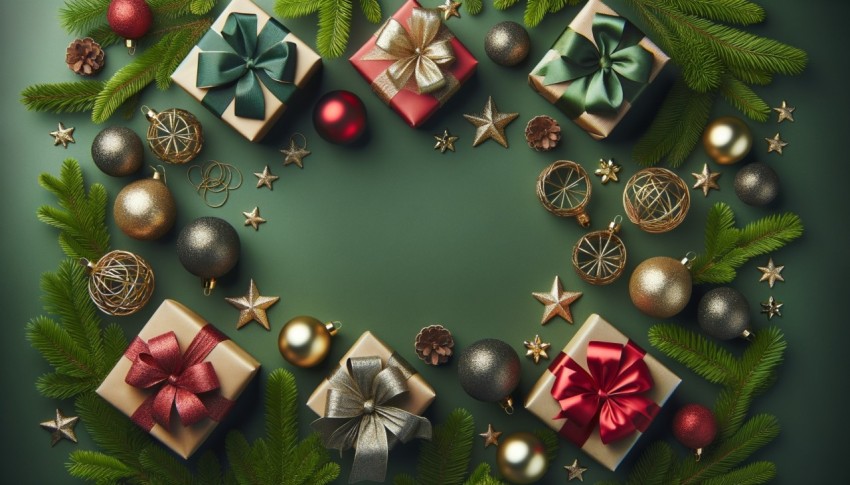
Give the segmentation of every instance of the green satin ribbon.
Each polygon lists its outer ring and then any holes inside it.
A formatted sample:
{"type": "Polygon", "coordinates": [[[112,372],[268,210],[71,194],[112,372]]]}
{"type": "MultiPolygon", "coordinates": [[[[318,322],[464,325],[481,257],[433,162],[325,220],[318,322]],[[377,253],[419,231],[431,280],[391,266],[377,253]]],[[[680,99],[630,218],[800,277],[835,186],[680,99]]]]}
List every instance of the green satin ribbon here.
{"type": "Polygon", "coordinates": [[[210,30],[198,44],[200,51],[196,87],[209,89],[201,102],[220,117],[235,98],[235,116],[261,120],[265,118],[265,104],[262,86],[266,87],[273,95],[282,101],[287,100],[296,89],[294,79],[297,60],[297,49],[296,44],[282,40],[290,33],[286,28],[274,19],[270,19],[258,34],[257,30],[258,20],[256,14],[231,13],[220,33],[210,30]]]}
{"type": "Polygon", "coordinates": [[[543,85],[549,85],[572,81],[558,103],[572,117],[577,117],[584,112],[606,115],[616,114],[625,100],[632,101],[649,81],[654,58],[652,54],[639,44],[645,35],[622,17],[600,14],[595,14],[592,25],[592,31],[596,46],[590,40],[570,28],[561,36],[553,47],[561,56],[548,62],[534,73],[544,77],[543,85]]]}

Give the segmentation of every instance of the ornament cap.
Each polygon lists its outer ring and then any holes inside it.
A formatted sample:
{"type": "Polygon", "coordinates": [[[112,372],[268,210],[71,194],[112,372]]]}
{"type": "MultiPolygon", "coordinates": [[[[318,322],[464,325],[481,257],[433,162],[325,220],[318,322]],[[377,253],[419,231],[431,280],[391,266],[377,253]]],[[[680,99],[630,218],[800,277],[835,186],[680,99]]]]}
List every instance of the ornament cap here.
{"type": "Polygon", "coordinates": [[[144,104],[141,108],[142,113],[145,115],[146,119],[150,122],[154,120],[159,113],[153,109],[145,105],[144,104]]]}
{"type": "Polygon", "coordinates": [[[586,228],[590,226],[590,218],[582,209],[576,216],[576,218],[578,222],[582,227],[586,228]]]}
{"type": "Polygon", "coordinates": [[[78,261],[81,265],[87,268],[90,273],[94,268],[95,264],[86,258],[80,258],[78,261]]]}
{"type": "Polygon", "coordinates": [[[740,336],[745,339],[748,340],[752,340],[755,336],[755,334],[751,331],[746,329],[744,330],[743,330],[740,336]]]}
{"type": "Polygon", "coordinates": [[[216,284],[216,278],[203,278],[202,281],[203,291],[205,296],[210,296],[216,284]]]}
{"type": "Polygon", "coordinates": [[[164,168],[162,166],[156,167],[151,166],[153,173],[151,177],[153,180],[157,180],[163,182],[161,183],[166,184],[166,180],[164,168]]]}
{"type": "Polygon", "coordinates": [[[609,232],[613,234],[617,234],[620,230],[621,228],[622,216],[618,215],[609,223],[608,230],[609,232]]]}
{"type": "Polygon", "coordinates": [[[330,321],[332,322],[328,322],[324,325],[330,336],[334,336],[339,332],[342,327],[342,326],[341,322],[337,321],[330,321]]]}
{"type": "Polygon", "coordinates": [[[513,400],[511,396],[507,396],[498,403],[503,410],[506,414],[511,415],[514,413],[514,404],[513,400]]]}
{"type": "Polygon", "coordinates": [[[703,452],[703,448],[698,448],[694,450],[695,461],[698,462],[701,460],[702,452],[703,452]]]}
{"type": "Polygon", "coordinates": [[[686,253],[686,254],[680,261],[682,265],[690,269],[692,262],[696,255],[697,254],[692,251],[690,251],[686,253]]]}
{"type": "Polygon", "coordinates": [[[137,45],[134,39],[125,39],[125,45],[128,50],[129,55],[131,55],[131,56],[135,54],[137,45]]]}

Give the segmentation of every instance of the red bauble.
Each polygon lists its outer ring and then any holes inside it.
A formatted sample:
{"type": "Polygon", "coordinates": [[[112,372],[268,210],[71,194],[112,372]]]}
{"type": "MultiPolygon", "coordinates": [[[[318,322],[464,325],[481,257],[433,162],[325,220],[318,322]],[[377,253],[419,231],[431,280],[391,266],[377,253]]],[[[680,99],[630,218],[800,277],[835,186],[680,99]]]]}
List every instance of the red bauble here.
{"type": "Polygon", "coordinates": [[[343,90],[327,92],[319,100],[313,110],[313,121],[315,128],[321,137],[329,142],[337,144],[346,144],[353,143],[361,137],[366,129],[367,118],[364,104],[358,96],[351,92],[343,90]]]}
{"type": "Polygon", "coordinates": [[[118,35],[126,39],[137,39],[145,35],[151,26],[153,18],[152,12],[145,0],[111,0],[107,13],[107,18],[110,28],[118,35]]]}
{"type": "Polygon", "coordinates": [[[711,410],[699,404],[687,404],[680,409],[673,418],[673,433],[676,439],[686,447],[696,450],[698,457],[702,448],[707,446],[713,442],[717,433],[717,425],[716,420],[711,410]]]}

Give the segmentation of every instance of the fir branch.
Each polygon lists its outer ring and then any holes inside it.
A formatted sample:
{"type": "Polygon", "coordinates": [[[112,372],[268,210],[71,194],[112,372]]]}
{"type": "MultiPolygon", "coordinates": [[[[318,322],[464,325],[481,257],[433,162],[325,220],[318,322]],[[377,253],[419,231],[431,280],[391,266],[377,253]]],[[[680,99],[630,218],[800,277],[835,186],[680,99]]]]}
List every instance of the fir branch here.
{"type": "Polygon", "coordinates": [[[251,458],[251,448],[244,436],[239,431],[231,431],[227,436],[225,440],[225,448],[230,466],[237,480],[241,484],[262,484],[256,474],[251,458]]]}
{"type": "Polygon", "coordinates": [[[380,5],[377,0],[360,0],[361,9],[364,15],[369,22],[374,23],[379,23],[382,18],[382,14],[380,5]]]}
{"type": "Polygon", "coordinates": [[[776,467],[773,462],[759,461],[747,465],[720,476],[703,481],[703,485],[755,485],[767,483],[776,478],[776,467]]]}
{"type": "Polygon", "coordinates": [[[190,30],[183,30],[176,33],[168,39],[165,49],[162,56],[162,62],[158,65],[155,75],[155,81],[158,89],[163,90],[168,89],[172,82],[171,75],[182,61],[194,45],[192,33],[190,30]]]}
{"type": "Polygon", "coordinates": [[[531,27],[536,27],[542,20],[548,11],[549,7],[549,0],[528,0],[524,14],[523,20],[526,26],[531,27]]]}
{"type": "Polygon", "coordinates": [[[37,378],[35,386],[39,393],[48,398],[57,399],[67,399],[83,393],[91,391],[99,385],[100,381],[96,379],[81,377],[75,377],[64,373],[54,372],[41,375],[37,378]]]}
{"type": "Polygon", "coordinates": [[[666,0],[666,3],[680,12],[722,22],[744,25],[749,25],[762,22],[765,18],[765,12],[762,6],[747,0],[666,0]]]}
{"type": "Polygon", "coordinates": [[[728,102],[746,116],[753,120],[762,122],[766,122],[771,111],[769,106],[748,86],[738,79],[728,75],[725,75],[721,87],[720,92],[728,102]]]}
{"type": "Polygon", "coordinates": [[[771,83],[773,79],[773,74],[749,69],[742,69],[730,66],[728,69],[728,73],[746,84],[763,86],[771,83]]]}
{"type": "Polygon", "coordinates": [[[103,342],[103,358],[110,368],[122,357],[128,346],[128,342],[123,330],[117,323],[110,323],[104,328],[102,336],[103,342]]]}
{"type": "Polygon", "coordinates": [[[541,428],[533,431],[533,434],[543,443],[547,460],[547,463],[551,463],[557,458],[559,449],[559,440],[557,434],[549,428],[541,428]]]}
{"type": "Polygon", "coordinates": [[[340,57],[345,51],[348,41],[350,30],[352,14],[351,0],[323,0],[320,5],[317,38],[317,48],[322,55],[332,58],[340,57]]]}
{"type": "Polygon", "coordinates": [[[196,476],[194,482],[200,485],[219,485],[223,483],[223,480],[221,464],[213,451],[206,451],[198,461],[196,469],[196,476]]]}
{"type": "Polygon", "coordinates": [[[139,457],[139,461],[151,482],[173,485],[191,485],[193,481],[192,475],[189,469],[181,462],[176,459],[170,452],[155,444],[151,444],[143,449],[139,457]]]}
{"type": "Polygon", "coordinates": [[[146,434],[125,416],[94,393],[90,392],[80,395],[75,401],[76,411],[84,424],[91,439],[106,453],[125,464],[129,468],[135,471],[137,479],[147,479],[139,460],[141,452],[152,442],[150,436],[146,434]]]}
{"type": "Polygon", "coordinates": [[[92,28],[92,29],[87,32],[86,36],[93,38],[96,41],[104,48],[124,42],[123,39],[111,29],[108,24],[102,24],[92,28]]]}
{"type": "Polygon", "coordinates": [[[322,2],[314,0],[277,0],[275,4],[274,10],[277,15],[284,18],[296,18],[310,15],[317,12],[322,2]]]}
{"type": "Polygon", "coordinates": [[[497,485],[502,483],[491,476],[491,468],[487,462],[481,462],[470,475],[468,479],[464,483],[464,485],[497,485]]]}
{"type": "Polygon", "coordinates": [[[190,12],[195,15],[204,15],[210,12],[215,5],[218,0],[192,0],[189,6],[190,12]]]}
{"type": "Polygon", "coordinates": [[[65,30],[70,33],[81,34],[106,21],[106,14],[110,0],[68,0],[60,10],[59,13],[60,23],[65,30]]]}
{"type": "Polygon", "coordinates": [[[85,81],[68,82],[30,85],[21,92],[21,101],[29,111],[48,111],[57,113],[89,111],[93,108],[98,93],[102,90],[104,83],[100,81],[84,80],[85,81]]]}
{"type": "Polygon", "coordinates": [[[520,0],[494,0],[494,7],[499,10],[505,10],[511,7],[516,4],[520,0]]]}
{"type": "Polygon", "coordinates": [[[293,462],[292,456],[297,440],[297,388],[293,375],[279,369],[272,372],[265,393],[265,406],[266,410],[265,419],[266,433],[271,452],[277,462],[276,472],[273,479],[274,483],[280,483],[286,475],[287,463],[293,462]]]}
{"type": "Polygon", "coordinates": [[[666,485],[665,477],[671,467],[674,457],[673,452],[669,445],[663,442],[655,442],[647,448],[635,465],[628,478],[627,485],[666,485]]]}
{"type": "Polygon", "coordinates": [[[651,327],[649,331],[649,338],[650,344],[666,355],[684,365],[710,382],[717,384],[732,384],[737,383],[738,373],[736,359],[726,350],[701,335],[674,324],[659,324],[651,327]]]}
{"type": "Polygon", "coordinates": [[[549,0],[550,5],[549,6],[548,13],[556,13],[561,10],[567,6],[573,6],[577,5],[584,0],[549,0]]]}
{"type": "Polygon", "coordinates": [[[454,409],[443,424],[434,427],[431,441],[422,443],[417,467],[418,483],[424,485],[449,485],[462,484],[467,473],[472,450],[474,427],[473,419],[470,413],[464,409],[454,409]]]}
{"type": "Polygon", "coordinates": [[[417,485],[416,481],[414,477],[408,474],[399,474],[394,477],[393,482],[394,485],[417,485]]]}
{"type": "Polygon", "coordinates": [[[78,345],[66,330],[56,322],[46,317],[37,317],[28,323],[26,328],[27,338],[31,344],[42,356],[61,375],[88,380],[92,389],[96,386],[99,375],[97,363],[93,361],[84,348],[78,345]]]}
{"type": "Polygon", "coordinates": [[[135,474],[134,470],[128,467],[121,461],[109,455],[95,451],[81,450],[74,450],[70,456],[70,461],[67,465],[68,472],[73,477],[88,481],[100,483],[116,483],[126,479],[132,478],[135,474]]]}
{"type": "Polygon", "coordinates": [[[465,0],[462,4],[463,8],[471,15],[476,15],[480,13],[483,9],[483,0],[465,0]]]}

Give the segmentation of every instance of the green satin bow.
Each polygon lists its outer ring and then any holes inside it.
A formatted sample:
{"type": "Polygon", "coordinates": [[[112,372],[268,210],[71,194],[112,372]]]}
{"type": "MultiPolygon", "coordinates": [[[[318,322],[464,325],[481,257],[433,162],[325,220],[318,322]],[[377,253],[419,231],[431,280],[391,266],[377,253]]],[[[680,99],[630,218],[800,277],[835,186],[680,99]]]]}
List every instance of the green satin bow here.
{"type": "Polygon", "coordinates": [[[596,14],[593,19],[592,30],[596,46],[589,39],[569,28],[552,48],[563,55],[544,65],[536,74],[544,76],[544,85],[573,81],[561,97],[562,104],[570,109],[568,113],[575,117],[584,112],[607,115],[617,113],[624,100],[632,100],[649,81],[654,58],[651,53],[638,44],[645,35],[622,17],[600,14],[596,14]]]}
{"type": "Polygon", "coordinates": [[[262,120],[265,116],[265,104],[262,85],[283,102],[295,91],[294,79],[297,51],[296,44],[282,40],[289,34],[288,30],[275,20],[271,18],[258,34],[256,14],[232,13],[227,19],[220,34],[210,30],[201,40],[198,45],[201,50],[198,61],[197,87],[210,89],[201,102],[220,116],[235,97],[235,116],[262,120]]]}

